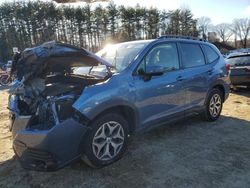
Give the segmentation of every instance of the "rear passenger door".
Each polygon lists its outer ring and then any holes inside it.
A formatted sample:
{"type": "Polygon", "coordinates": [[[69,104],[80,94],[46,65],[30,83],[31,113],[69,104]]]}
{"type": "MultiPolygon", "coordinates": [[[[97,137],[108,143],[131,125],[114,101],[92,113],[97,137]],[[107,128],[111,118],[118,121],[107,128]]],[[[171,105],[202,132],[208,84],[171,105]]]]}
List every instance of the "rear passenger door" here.
{"type": "Polygon", "coordinates": [[[182,42],[184,43],[179,43],[179,46],[181,54],[181,58],[182,66],[184,71],[183,86],[185,88],[186,94],[186,103],[185,108],[188,109],[201,106],[205,103],[204,102],[208,88],[208,73],[209,75],[211,70],[212,71],[206,63],[205,56],[199,43],[186,43],[182,42]]]}

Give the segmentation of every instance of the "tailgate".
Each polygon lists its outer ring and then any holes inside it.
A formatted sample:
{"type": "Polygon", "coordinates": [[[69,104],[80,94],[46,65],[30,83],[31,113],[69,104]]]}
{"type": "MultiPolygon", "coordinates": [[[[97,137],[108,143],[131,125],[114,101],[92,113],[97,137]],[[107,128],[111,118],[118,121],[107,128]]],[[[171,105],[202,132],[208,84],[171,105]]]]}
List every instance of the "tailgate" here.
{"type": "Polygon", "coordinates": [[[231,67],[230,72],[230,76],[238,76],[249,75],[250,77],[250,66],[239,66],[235,67],[231,67]]]}

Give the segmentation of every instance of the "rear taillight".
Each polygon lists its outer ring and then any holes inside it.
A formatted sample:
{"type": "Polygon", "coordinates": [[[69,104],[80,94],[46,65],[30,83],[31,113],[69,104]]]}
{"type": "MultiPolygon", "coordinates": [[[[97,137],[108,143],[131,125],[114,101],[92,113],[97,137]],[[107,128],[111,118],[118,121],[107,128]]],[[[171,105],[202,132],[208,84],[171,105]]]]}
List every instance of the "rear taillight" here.
{"type": "Polygon", "coordinates": [[[229,73],[231,66],[230,64],[227,64],[225,65],[228,73],[229,73]]]}

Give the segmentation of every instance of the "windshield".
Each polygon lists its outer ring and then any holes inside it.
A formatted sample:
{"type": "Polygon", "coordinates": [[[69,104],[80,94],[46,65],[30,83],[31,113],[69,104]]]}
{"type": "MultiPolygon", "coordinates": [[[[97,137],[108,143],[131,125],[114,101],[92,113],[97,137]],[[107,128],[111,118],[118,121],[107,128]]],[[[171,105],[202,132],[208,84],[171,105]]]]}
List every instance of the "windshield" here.
{"type": "Polygon", "coordinates": [[[226,61],[233,66],[244,66],[248,65],[249,67],[250,63],[250,55],[248,54],[249,55],[240,56],[236,56],[228,58],[226,61]]]}
{"type": "Polygon", "coordinates": [[[138,42],[130,42],[117,44],[111,45],[107,45],[105,48],[98,52],[96,54],[112,64],[115,67],[116,71],[120,72],[126,68],[138,54],[150,41],[146,41],[140,42],[136,41],[138,42]]]}

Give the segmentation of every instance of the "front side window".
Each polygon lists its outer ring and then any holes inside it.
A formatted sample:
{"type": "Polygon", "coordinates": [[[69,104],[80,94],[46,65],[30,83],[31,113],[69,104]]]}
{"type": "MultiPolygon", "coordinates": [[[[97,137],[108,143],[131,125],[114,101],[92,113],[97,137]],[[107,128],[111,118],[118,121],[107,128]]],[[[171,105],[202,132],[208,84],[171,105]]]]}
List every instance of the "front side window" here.
{"type": "Polygon", "coordinates": [[[151,67],[162,67],[160,68],[164,71],[168,71],[175,70],[179,69],[179,61],[177,47],[175,43],[167,43],[169,44],[164,44],[158,45],[152,48],[147,54],[144,58],[138,69],[143,69],[146,73],[150,68],[151,67]]]}
{"type": "Polygon", "coordinates": [[[216,50],[213,50],[210,46],[206,45],[203,45],[203,48],[205,53],[207,57],[208,63],[212,63],[213,62],[220,57],[219,56],[215,51],[216,50]]]}
{"type": "Polygon", "coordinates": [[[181,48],[182,60],[184,68],[196,67],[197,66],[205,65],[205,59],[202,51],[199,45],[200,44],[192,44],[186,43],[182,43],[180,44],[181,48]]]}

